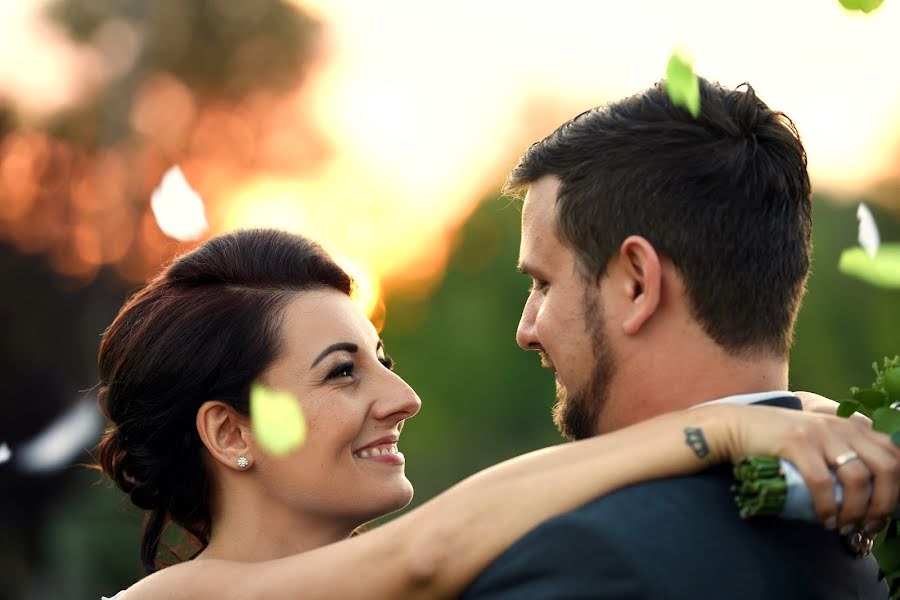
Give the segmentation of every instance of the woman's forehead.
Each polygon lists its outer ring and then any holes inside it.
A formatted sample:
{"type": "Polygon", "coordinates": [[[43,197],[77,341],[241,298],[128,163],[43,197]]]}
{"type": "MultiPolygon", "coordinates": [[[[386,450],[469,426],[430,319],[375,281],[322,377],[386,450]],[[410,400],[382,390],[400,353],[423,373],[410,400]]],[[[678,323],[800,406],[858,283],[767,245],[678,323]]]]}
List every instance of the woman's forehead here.
{"type": "Polygon", "coordinates": [[[356,344],[362,347],[374,346],[378,343],[379,337],[374,327],[351,298],[337,290],[327,289],[302,292],[285,307],[283,323],[285,350],[302,355],[315,355],[328,345],[344,342],[356,344]]]}

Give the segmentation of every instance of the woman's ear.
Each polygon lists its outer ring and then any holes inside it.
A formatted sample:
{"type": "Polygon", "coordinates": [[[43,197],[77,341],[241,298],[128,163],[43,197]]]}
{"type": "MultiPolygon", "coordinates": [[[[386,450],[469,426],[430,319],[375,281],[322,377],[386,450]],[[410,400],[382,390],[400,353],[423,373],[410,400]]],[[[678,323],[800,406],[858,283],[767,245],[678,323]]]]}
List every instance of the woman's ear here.
{"type": "Polygon", "coordinates": [[[196,418],[196,427],[203,443],[209,452],[212,458],[226,466],[238,470],[244,470],[253,464],[253,451],[252,436],[248,418],[240,414],[233,406],[221,401],[213,400],[204,402],[198,410],[196,418]]]}
{"type": "Polygon", "coordinates": [[[624,312],[623,328],[626,335],[636,335],[659,308],[661,295],[662,279],[660,258],[652,244],[642,236],[629,236],[620,247],[618,257],[621,274],[624,278],[628,297],[628,304],[624,312]]]}

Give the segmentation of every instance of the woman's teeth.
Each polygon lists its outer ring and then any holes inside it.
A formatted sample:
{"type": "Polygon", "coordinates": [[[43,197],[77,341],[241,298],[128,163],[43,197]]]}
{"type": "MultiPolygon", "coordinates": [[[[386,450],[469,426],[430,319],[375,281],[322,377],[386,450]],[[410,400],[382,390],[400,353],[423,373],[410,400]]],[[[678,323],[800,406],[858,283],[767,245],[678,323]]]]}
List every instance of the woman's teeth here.
{"type": "Polygon", "coordinates": [[[398,448],[396,444],[393,444],[384,446],[362,449],[354,453],[357,458],[367,458],[388,455],[394,455],[398,454],[398,448]]]}

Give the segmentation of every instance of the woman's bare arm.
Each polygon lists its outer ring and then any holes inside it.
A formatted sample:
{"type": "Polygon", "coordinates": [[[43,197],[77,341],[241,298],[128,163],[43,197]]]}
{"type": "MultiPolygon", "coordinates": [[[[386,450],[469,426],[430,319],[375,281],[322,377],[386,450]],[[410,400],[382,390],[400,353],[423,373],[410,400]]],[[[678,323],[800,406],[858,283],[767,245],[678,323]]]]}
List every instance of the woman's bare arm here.
{"type": "MultiPolygon", "coordinates": [[[[791,459],[807,477],[828,476],[823,451],[831,438],[865,437],[865,444],[885,445],[880,436],[841,419],[764,407],[719,406],[665,415],[611,434],[527,454],[478,473],[402,517],[363,535],[283,559],[254,563],[207,560],[173,566],[134,585],[125,595],[125,600],[165,597],[268,598],[447,598],[456,596],[496,557],[538,523],[623,487],[646,480],[693,473],[707,467],[748,454],[778,455],[791,459]],[[686,444],[687,430],[704,444],[686,444]]],[[[823,489],[816,494],[817,508],[834,511],[834,499],[823,489]]],[[[900,452],[894,452],[893,474],[900,463],[900,452]]],[[[897,475],[889,484],[898,487],[897,475]]]]}

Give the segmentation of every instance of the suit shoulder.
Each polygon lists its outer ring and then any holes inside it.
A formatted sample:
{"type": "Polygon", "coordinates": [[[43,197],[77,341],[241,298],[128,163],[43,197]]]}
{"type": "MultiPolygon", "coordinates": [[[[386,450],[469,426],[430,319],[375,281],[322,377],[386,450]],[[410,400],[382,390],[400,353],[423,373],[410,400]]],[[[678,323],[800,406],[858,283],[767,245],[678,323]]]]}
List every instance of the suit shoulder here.
{"type": "Polygon", "coordinates": [[[622,523],[623,518],[630,520],[638,514],[646,525],[655,520],[674,525],[689,520],[694,516],[702,515],[704,520],[715,519],[718,515],[732,520],[738,516],[738,511],[731,494],[731,480],[720,470],[692,476],[659,479],[627,487],[590,502],[574,512],[598,528],[607,522],[622,523]]]}
{"type": "Polygon", "coordinates": [[[648,597],[648,591],[636,565],[631,561],[635,557],[609,544],[590,515],[575,511],[558,516],[546,521],[528,533],[485,570],[463,595],[462,599],[503,600],[577,598],[636,600],[648,597]]]}

